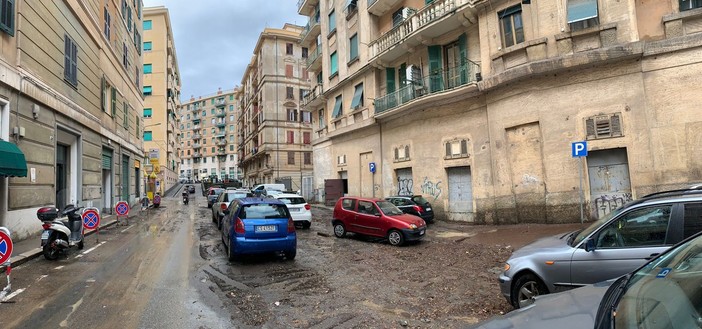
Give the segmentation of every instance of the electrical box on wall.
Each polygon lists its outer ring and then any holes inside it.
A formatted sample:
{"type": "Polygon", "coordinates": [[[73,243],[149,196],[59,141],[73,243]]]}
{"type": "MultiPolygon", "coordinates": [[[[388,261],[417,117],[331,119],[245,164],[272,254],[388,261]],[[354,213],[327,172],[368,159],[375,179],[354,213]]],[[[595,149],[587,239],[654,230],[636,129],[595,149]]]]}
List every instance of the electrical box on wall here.
{"type": "Polygon", "coordinates": [[[13,135],[19,135],[21,137],[25,137],[25,128],[23,127],[13,127],[13,135]]]}

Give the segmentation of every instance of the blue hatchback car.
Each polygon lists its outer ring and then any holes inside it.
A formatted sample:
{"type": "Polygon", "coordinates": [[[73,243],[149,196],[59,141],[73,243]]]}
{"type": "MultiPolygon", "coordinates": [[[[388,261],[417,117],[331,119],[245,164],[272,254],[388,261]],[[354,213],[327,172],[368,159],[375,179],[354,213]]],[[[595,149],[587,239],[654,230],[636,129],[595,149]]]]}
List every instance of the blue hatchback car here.
{"type": "Polygon", "coordinates": [[[285,204],[277,199],[259,198],[243,198],[232,201],[227,209],[223,211],[224,215],[222,226],[222,241],[225,246],[229,260],[234,261],[240,256],[246,254],[255,254],[282,251],[287,259],[291,260],[295,258],[297,240],[294,222],[285,204]]]}

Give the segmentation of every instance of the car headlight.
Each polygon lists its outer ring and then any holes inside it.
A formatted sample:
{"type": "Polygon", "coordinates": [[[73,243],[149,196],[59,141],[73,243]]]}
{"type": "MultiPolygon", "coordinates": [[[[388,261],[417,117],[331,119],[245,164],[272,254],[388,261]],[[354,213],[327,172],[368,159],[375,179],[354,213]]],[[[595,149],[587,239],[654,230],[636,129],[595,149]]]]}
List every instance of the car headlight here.
{"type": "Polygon", "coordinates": [[[506,263],[505,262],[504,268],[504,272],[507,272],[510,268],[510,264],[506,263]]]}
{"type": "Polygon", "coordinates": [[[415,229],[417,229],[417,225],[413,224],[408,225],[410,226],[410,228],[414,230],[415,229]]]}

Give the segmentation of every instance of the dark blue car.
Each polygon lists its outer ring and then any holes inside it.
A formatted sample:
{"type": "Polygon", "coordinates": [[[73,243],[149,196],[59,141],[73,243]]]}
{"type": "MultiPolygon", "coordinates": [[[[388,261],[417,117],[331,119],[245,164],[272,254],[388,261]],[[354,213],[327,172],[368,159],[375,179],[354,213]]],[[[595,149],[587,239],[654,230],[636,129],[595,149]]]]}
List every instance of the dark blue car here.
{"type": "Polygon", "coordinates": [[[225,246],[229,260],[234,261],[240,256],[246,254],[254,254],[274,252],[283,252],[286,258],[290,260],[294,259],[296,255],[296,239],[295,225],[285,204],[277,199],[259,198],[244,198],[234,200],[224,212],[222,227],[222,241],[225,246]]]}

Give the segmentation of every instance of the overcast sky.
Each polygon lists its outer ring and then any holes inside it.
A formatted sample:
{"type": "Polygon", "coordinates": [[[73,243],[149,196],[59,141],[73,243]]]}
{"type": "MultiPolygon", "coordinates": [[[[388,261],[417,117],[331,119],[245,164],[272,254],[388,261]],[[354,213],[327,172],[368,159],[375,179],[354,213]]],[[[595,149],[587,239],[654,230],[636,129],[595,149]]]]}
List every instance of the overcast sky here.
{"type": "Polygon", "coordinates": [[[174,35],[182,86],[181,101],[188,101],[192,94],[196,97],[215,93],[220,86],[224,90],[233,88],[240,83],[244,71],[250,60],[259,35],[265,27],[282,28],[285,23],[292,23],[304,26],[307,22],[306,18],[297,14],[297,0],[144,0],[144,7],[166,6],[169,10],[174,35]]]}

